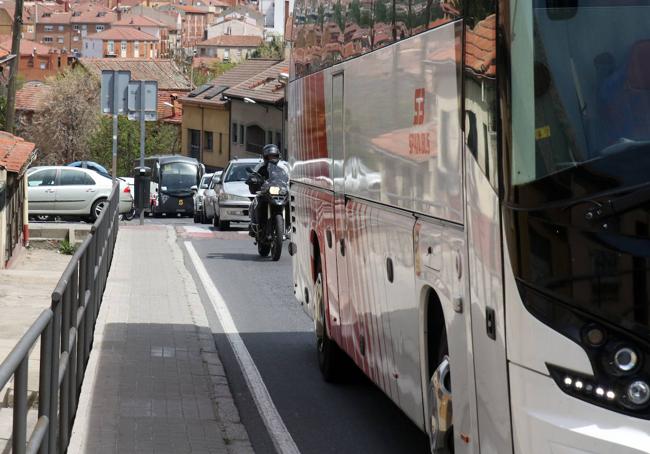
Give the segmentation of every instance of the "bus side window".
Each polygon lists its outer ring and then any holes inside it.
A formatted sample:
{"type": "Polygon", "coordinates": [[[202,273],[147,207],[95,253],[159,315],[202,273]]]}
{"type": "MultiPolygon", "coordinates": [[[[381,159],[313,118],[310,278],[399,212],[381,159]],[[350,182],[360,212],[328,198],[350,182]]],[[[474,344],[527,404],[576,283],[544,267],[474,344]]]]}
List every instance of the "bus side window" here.
{"type": "Polygon", "coordinates": [[[498,120],[497,111],[496,60],[496,6],[494,0],[474,0],[468,4],[465,25],[465,40],[464,47],[465,57],[464,80],[465,93],[464,106],[464,129],[467,149],[474,157],[493,187],[497,187],[498,183],[497,150],[497,136],[498,120]]]}

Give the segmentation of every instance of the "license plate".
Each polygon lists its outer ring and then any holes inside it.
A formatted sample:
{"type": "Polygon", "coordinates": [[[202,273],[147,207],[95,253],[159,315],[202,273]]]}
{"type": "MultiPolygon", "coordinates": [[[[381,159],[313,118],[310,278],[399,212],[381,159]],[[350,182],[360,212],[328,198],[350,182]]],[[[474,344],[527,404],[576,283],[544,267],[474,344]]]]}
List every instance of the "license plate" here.
{"type": "Polygon", "coordinates": [[[271,195],[278,195],[280,192],[280,188],[278,187],[270,187],[269,191],[271,195]]]}

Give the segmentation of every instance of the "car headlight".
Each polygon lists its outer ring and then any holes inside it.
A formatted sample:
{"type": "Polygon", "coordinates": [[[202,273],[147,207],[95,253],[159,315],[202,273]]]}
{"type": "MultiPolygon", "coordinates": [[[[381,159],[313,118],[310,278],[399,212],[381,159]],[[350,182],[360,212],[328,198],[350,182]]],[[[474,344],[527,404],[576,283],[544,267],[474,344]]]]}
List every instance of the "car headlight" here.
{"type": "Polygon", "coordinates": [[[249,199],[247,197],[241,196],[223,192],[220,197],[225,201],[236,201],[247,202],[249,199]]]}

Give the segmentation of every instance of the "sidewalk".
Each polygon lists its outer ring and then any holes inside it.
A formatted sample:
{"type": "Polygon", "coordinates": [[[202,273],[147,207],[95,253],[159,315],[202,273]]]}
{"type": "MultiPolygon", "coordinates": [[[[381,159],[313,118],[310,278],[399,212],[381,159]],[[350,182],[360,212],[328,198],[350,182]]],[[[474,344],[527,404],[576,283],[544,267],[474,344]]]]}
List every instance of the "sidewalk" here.
{"type": "Polygon", "coordinates": [[[96,329],[93,349],[85,376],[69,449],[70,454],[85,453],[156,453],[253,453],[247,433],[239,418],[194,281],[183,264],[183,256],[172,227],[150,226],[120,226],[115,253],[96,329]]]}

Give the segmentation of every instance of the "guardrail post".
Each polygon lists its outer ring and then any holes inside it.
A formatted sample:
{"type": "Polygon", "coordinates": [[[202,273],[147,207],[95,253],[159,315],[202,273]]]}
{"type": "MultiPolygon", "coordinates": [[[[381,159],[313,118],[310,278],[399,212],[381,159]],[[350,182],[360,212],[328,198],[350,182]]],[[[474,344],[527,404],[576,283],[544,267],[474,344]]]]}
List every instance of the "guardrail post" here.
{"type": "Polygon", "coordinates": [[[86,350],[86,323],[87,311],[84,306],[85,292],[85,275],[84,270],[85,258],[82,256],[77,266],[77,271],[76,273],[78,285],[78,290],[75,294],[77,298],[74,305],[76,312],[83,309],[83,316],[77,327],[78,332],[77,343],[77,364],[76,368],[77,372],[77,389],[75,389],[75,396],[79,395],[82,382],[85,371],[85,366],[87,361],[86,350]]]}
{"type": "Polygon", "coordinates": [[[14,375],[14,400],[13,419],[12,442],[12,452],[15,454],[24,454],[26,447],[26,430],[27,408],[27,388],[28,366],[29,355],[26,355],[21,362],[14,375]]]}
{"type": "MultiPolygon", "coordinates": [[[[49,454],[49,435],[51,427],[51,421],[52,419],[50,403],[51,383],[52,353],[52,346],[53,342],[52,335],[52,329],[53,321],[51,318],[41,336],[40,341],[39,389],[39,419],[45,415],[48,419],[48,427],[39,450],[39,454],[49,454]]],[[[53,411],[56,412],[56,407],[53,411]]]]}
{"type": "Polygon", "coordinates": [[[49,441],[48,443],[50,452],[63,452],[57,449],[58,427],[58,411],[59,377],[60,350],[62,305],[60,299],[60,295],[53,295],[52,300],[53,319],[52,320],[52,343],[51,347],[52,355],[52,364],[50,378],[50,411],[51,415],[49,433],[49,441]]]}
{"type": "Polygon", "coordinates": [[[70,368],[71,367],[69,376],[70,382],[70,400],[71,398],[70,411],[71,421],[73,421],[76,413],[77,401],[77,382],[78,384],[77,378],[79,370],[77,360],[78,356],[79,336],[79,327],[80,323],[78,323],[79,299],[78,295],[79,273],[79,263],[78,260],[72,274],[72,286],[70,307],[72,328],[74,329],[74,342],[71,348],[70,368]]]}
{"type": "Polygon", "coordinates": [[[67,439],[70,420],[70,395],[71,355],[69,347],[71,322],[70,280],[68,281],[63,295],[62,304],[62,325],[61,348],[61,353],[66,355],[67,360],[64,364],[65,368],[62,372],[63,374],[63,379],[60,390],[61,395],[60,402],[60,434],[61,452],[64,452],[67,445],[67,439]]]}

